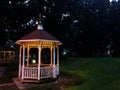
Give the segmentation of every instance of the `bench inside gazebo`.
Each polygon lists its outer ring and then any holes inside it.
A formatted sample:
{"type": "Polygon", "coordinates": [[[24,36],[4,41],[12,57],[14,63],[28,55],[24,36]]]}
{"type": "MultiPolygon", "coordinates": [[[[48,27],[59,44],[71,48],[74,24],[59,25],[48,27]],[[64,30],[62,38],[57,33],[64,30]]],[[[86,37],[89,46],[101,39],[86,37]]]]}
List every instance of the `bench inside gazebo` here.
{"type": "Polygon", "coordinates": [[[48,33],[44,30],[43,31],[43,26],[40,24],[39,23],[37,30],[34,31],[24,36],[15,43],[20,45],[19,60],[19,70],[18,74],[19,79],[23,82],[39,82],[44,79],[49,78],[53,79],[57,78],[58,75],[59,77],[59,45],[63,44],[53,36],[48,33]]]}

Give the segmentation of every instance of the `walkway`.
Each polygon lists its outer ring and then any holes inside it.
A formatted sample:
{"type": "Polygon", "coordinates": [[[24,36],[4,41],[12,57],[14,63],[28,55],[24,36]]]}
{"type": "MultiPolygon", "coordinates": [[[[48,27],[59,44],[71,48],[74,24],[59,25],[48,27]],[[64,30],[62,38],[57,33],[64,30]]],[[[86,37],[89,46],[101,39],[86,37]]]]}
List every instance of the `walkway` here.
{"type": "Polygon", "coordinates": [[[5,67],[0,66],[0,76],[1,78],[6,69],[5,67]]]}
{"type": "Polygon", "coordinates": [[[27,83],[23,83],[17,78],[13,78],[13,81],[20,90],[21,90],[33,87],[38,86],[40,84],[27,83]]]}

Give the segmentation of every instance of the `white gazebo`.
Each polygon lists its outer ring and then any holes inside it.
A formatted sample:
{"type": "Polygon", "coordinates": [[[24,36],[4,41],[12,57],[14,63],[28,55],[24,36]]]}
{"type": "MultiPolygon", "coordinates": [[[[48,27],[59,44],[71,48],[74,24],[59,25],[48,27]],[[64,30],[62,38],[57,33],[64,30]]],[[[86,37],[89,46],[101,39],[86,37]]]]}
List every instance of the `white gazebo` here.
{"type": "Polygon", "coordinates": [[[40,24],[39,24],[36,30],[32,32],[27,35],[23,36],[22,38],[15,42],[20,45],[19,56],[19,70],[18,75],[19,79],[23,82],[39,82],[47,78],[56,79],[59,74],[59,45],[63,44],[53,36],[48,33],[44,30],[43,31],[43,26],[40,24]]]}

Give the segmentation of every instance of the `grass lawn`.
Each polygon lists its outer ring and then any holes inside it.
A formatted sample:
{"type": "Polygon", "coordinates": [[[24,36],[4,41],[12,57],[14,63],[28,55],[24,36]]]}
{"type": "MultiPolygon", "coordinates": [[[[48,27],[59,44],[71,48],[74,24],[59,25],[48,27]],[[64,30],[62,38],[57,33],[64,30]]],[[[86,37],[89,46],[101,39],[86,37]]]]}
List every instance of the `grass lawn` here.
{"type": "MultiPolygon", "coordinates": [[[[65,88],[65,90],[120,90],[120,58],[70,58],[61,62],[60,70],[63,72],[69,73],[80,77],[84,79],[84,82],[82,84],[73,86],[68,86],[70,87],[65,88]]],[[[78,77],[77,79],[79,79],[78,77]]]]}
{"type": "MultiPolygon", "coordinates": [[[[69,58],[60,61],[60,77],[57,82],[54,82],[41,84],[36,87],[30,88],[26,90],[120,90],[120,58],[77,58],[73,57],[75,58],[69,58]]],[[[5,88],[0,87],[0,90],[19,90],[15,87],[11,86],[12,87],[3,87],[5,88]]],[[[11,71],[7,73],[9,78],[7,79],[10,79],[12,73],[16,73],[13,71],[8,70],[11,71]]],[[[1,79],[0,82],[1,84],[1,79]]]]}

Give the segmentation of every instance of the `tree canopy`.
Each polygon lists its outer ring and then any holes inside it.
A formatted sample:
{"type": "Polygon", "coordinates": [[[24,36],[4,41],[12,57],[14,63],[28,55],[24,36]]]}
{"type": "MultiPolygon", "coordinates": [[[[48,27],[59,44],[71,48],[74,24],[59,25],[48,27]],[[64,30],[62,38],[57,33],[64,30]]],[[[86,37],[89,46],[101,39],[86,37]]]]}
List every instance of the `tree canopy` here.
{"type": "Polygon", "coordinates": [[[0,40],[0,45],[5,45],[8,40],[12,40],[15,41],[21,37],[22,36],[36,29],[36,22],[39,21],[39,16],[41,13],[42,17],[42,22],[46,31],[47,31],[56,37],[61,41],[63,42],[63,47],[65,48],[69,48],[71,52],[75,52],[79,53],[80,56],[119,56],[120,54],[120,19],[120,1],[118,0],[108,1],[110,0],[3,0],[5,1],[0,1],[0,31],[0,40]]]}

